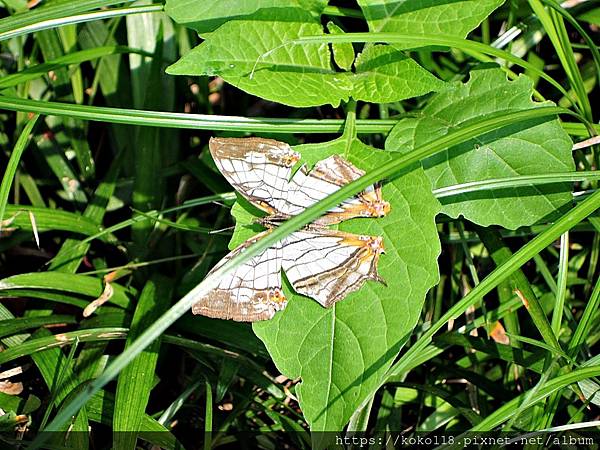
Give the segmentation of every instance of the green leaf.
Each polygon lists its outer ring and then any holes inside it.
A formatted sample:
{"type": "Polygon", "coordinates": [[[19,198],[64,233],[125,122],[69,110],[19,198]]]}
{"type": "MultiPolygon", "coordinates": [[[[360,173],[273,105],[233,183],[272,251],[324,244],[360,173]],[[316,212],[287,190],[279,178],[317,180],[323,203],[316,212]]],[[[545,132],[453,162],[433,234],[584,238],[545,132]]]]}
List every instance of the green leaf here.
{"type": "Polygon", "coordinates": [[[449,34],[464,37],[472,30],[476,28],[490,13],[502,4],[505,0],[458,0],[447,2],[439,2],[428,0],[357,0],[367,20],[370,31],[379,32],[394,32],[410,34],[431,33],[449,34]]]}
{"type": "MultiPolygon", "coordinates": [[[[147,414],[142,414],[139,437],[144,440],[162,448],[168,449],[179,450],[184,448],[169,430],[147,414]]],[[[99,422],[110,427],[112,425],[114,406],[114,398],[112,393],[101,390],[92,397],[86,405],[86,409],[90,420],[95,422],[99,422]]]]}
{"type": "Polygon", "coordinates": [[[344,74],[335,72],[331,67],[329,46],[320,44],[298,45],[282,45],[289,41],[302,36],[324,35],[321,24],[307,11],[289,8],[278,11],[277,16],[265,16],[260,20],[249,20],[231,21],[224,24],[211,34],[202,44],[195,48],[174,64],[167,68],[167,73],[174,75],[219,75],[226,81],[251,94],[292,106],[298,107],[318,105],[327,103],[337,106],[341,100],[347,101],[352,85],[344,74]]]}
{"type": "MultiPolygon", "coordinates": [[[[103,284],[102,279],[89,276],[55,272],[45,272],[41,273],[24,273],[5,278],[0,280],[0,291],[9,291],[15,289],[46,289],[80,294],[96,298],[102,294],[103,290],[103,284]]],[[[115,283],[111,283],[114,293],[108,301],[109,302],[127,309],[131,303],[129,296],[130,292],[123,287],[115,283]]]]}
{"type": "Polygon", "coordinates": [[[317,16],[327,4],[327,0],[246,0],[241,2],[237,0],[207,0],[200,2],[196,0],[166,0],[165,11],[175,22],[197,31],[201,34],[213,31],[226,22],[232,20],[249,20],[262,10],[267,9],[270,14],[278,15],[280,10],[291,8],[309,11],[317,16]]]}
{"type": "Polygon", "coordinates": [[[600,8],[594,8],[596,9],[591,9],[581,14],[576,17],[580,20],[582,20],[595,25],[600,26],[600,8]]]}
{"type": "MultiPolygon", "coordinates": [[[[308,12],[296,9],[281,9],[273,16],[256,15],[253,20],[241,20],[228,22],[206,37],[205,41],[167,69],[168,73],[176,75],[218,75],[238,88],[267,99],[298,107],[319,105],[327,103],[337,106],[351,96],[358,100],[377,102],[392,102],[424,94],[442,87],[443,83],[421,67],[413,60],[391,46],[368,46],[356,63],[356,74],[349,72],[335,72],[331,65],[331,53],[328,45],[307,43],[291,45],[289,41],[305,36],[326,36],[319,22],[308,12]]],[[[334,57],[340,67],[349,70],[354,59],[354,51],[351,43],[333,44],[334,57]]],[[[341,34],[341,29],[331,22],[327,25],[332,34],[341,34]]]]}
{"type": "Polygon", "coordinates": [[[229,244],[229,248],[232,249],[241,243],[249,239],[254,235],[261,231],[262,227],[256,222],[256,218],[262,215],[260,211],[253,207],[249,202],[239,195],[238,194],[238,199],[232,208],[231,213],[235,219],[236,225],[231,239],[229,244]]]}
{"type": "MultiPolygon", "coordinates": [[[[427,291],[438,279],[436,260],[440,250],[434,219],[440,206],[431,194],[429,182],[420,167],[386,183],[383,187],[383,197],[391,203],[391,212],[387,217],[379,219],[356,219],[342,223],[338,228],[351,233],[383,236],[386,250],[379,263],[379,272],[389,285],[370,282],[329,309],[323,308],[315,301],[297,294],[286,283],[284,290],[290,301],[286,309],[269,321],[254,324],[254,330],[264,342],[279,370],[291,379],[302,377],[302,383],[296,387],[303,412],[313,431],[342,429],[356,409],[371,391],[378,385],[416,323],[427,291]]],[[[296,147],[309,164],[335,153],[342,155],[363,170],[371,170],[390,159],[390,155],[363,144],[357,140],[343,137],[332,142],[296,147]]],[[[239,206],[236,212],[237,227],[243,227],[239,206]]],[[[246,237],[245,233],[235,234],[234,246],[246,237]]]]}
{"type": "MultiPolygon", "coordinates": [[[[43,341],[59,340],[43,327],[34,333],[29,340],[18,346],[14,346],[2,353],[20,352],[24,354],[30,354],[45,382],[53,396],[54,404],[48,407],[59,405],[79,384],[76,376],[72,371],[68,360],[59,348],[55,347],[51,344],[28,353],[26,349],[30,348],[30,344],[43,341]]],[[[72,433],[67,435],[68,443],[75,448],[87,449],[89,444],[87,435],[89,431],[87,413],[83,407],[73,420],[72,433]]],[[[70,427],[65,426],[64,432],[70,427]]]]}
{"type": "Polygon", "coordinates": [[[36,396],[32,394],[28,394],[26,398],[17,396],[10,395],[0,392],[0,408],[6,411],[12,411],[19,414],[29,414],[39,409],[41,405],[41,400],[36,396]]]}
{"type": "Polygon", "coordinates": [[[224,358],[217,378],[217,383],[215,395],[215,400],[217,403],[222,401],[225,395],[229,389],[234,380],[237,375],[240,365],[237,361],[233,361],[229,359],[224,358]]]}
{"type": "Polygon", "coordinates": [[[27,205],[6,205],[6,209],[4,219],[14,219],[10,225],[25,230],[33,231],[31,219],[29,214],[33,215],[38,232],[59,230],[82,234],[88,236],[97,234],[102,228],[92,220],[78,214],[51,208],[35,207],[27,205]]]}
{"type": "MultiPolygon", "coordinates": [[[[136,448],[137,432],[142,430],[142,421],[154,381],[154,374],[161,342],[157,340],[150,345],[127,366],[119,375],[115,397],[115,410],[113,418],[113,447],[125,450],[136,448]]],[[[171,282],[163,277],[158,276],[147,282],[142,292],[133,318],[129,335],[127,341],[126,348],[132,342],[167,309],[171,298],[171,282]]]]}
{"type": "MultiPolygon", "coordinates": [[[[574,171],[575,167],[571,154],[572,143],[557,119],[549,121],[532,120],[516,124],[497,132],[492,132],[464,142],[423,160],[423,165],[435,189],[467,182],[518,176],[574,171]]],[[[484,68],[471,72],[471,79],[466,83],[457,83],[434,96],[418,118],[408,118],[400,121],[391,132],[386,142],[386,150],[410,153],[413,149],[446,135],[451,130],[484,118],[510,112],[551,105],[551,102],[538,103],[531,101],[532,81],[523,75],[511,83],[500,69],[484,68]]],[[[473,192],[444,199],[443,212],[452,217],[462,216],[481,225],[497,224],[510,229],[532,224],[548,218],[571,203],[571,183],[516,187],[484,192],[473,192]]]]}
{"type": "MultiPolygon", "coordinates": [[[[352,43],[332,43],[331,45],[335,62],[342,69],[347,71],[351,70],[355,57],[354,49],[352,43]]],[[[331,21],[327,23],[327,29],[330,34],[343,34],[344,30],[331,21]]]]}
{"type": "Polygon", "coordinates": [[[388,103],[402,100],[442,89],[446,84],[420,66],[413,60],[391,46],[383,45],[366,46],[362,53],[358,55],[356,62],[356,74],[352,76],[353,88],[352,95],[353,99],[377,103],[388,103]]]}
{"type": "Polygon", "coordinates": [[[38,115],[34,115],[27,123],[19,136],[4,172],[0,186],[0,231],[2,227],[5,217],[4,215],[7,208],[7,203],[13,181],[16,174],[22,156],[29,143],[31,133],[39,117],[38,115]]]}
{"type": "Polygon", "coordinates": [[[14,432],[15,428],[19,425],[20,422],[15,412],[14,411],[10,411],[0,417],[0,432],[14,432]]]}

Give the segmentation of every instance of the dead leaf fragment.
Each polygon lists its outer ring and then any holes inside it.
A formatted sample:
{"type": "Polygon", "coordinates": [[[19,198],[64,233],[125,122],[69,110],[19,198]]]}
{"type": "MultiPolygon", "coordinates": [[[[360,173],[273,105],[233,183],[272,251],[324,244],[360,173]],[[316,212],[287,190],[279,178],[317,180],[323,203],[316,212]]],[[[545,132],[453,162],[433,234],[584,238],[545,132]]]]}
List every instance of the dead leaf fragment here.
{"type": "Polygon", "coordinates": [[[94,313],[98,307],[102,306],[105,303],[112,297],[114,293],[114,289],[109,281],[107,281],[108,275],[104,278],[105,282],[104,292],[98,298],[93,301],[84,309],[83,313],[83,317],[88,317],[94,313]]]}
{"type": "Polygon", "coordinates": [[[506,333],[506,332],[501,322],[497,321],[494,326],[490,333],[490,336],[495,342],[503,344],[508,345],[510,344],[510,340],[506,333]]]}
{"type": "Polygon", "coordinates": [[[40,242],[38,230],[35,218],[33,212],[29,211],[29,217],[36,244],[38,249],[40,249],[40,242]]]}
{"type": "Polygon", "coordinates": [[[529,302],[522,292],[518,289],[515,289],[515,293],[521,300],[526,309],[529,309],[529,302]]]}
{"type": "Polygon", "coordinates": [[[0,380],[6,379],[11,377],[14,376],[22,374],[27,367],[25,366],[18,366],[11,369],[5,370],[7,371],[0,372],[0,380]]]}
{"type": "Polygon", "coordinates": [[[13,395],[13,396],[21,394],[23,391],[23,384],[20,382],[13,383],[9,381],[0,381],[0,392],[1,392],[8,395],[13,395]]]}

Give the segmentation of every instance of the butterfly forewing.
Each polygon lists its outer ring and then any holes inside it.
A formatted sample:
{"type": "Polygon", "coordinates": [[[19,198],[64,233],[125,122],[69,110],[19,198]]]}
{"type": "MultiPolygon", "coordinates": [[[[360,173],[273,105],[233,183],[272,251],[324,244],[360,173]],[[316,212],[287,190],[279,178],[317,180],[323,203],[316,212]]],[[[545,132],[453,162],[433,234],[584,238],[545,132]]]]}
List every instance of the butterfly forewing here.
{"type": "Polygon", "coordinates": [[[288,144],[269,139],[249,138],[211,138],[209,145],[211,154],[218,168],[230,184],[251,203],[270,214],[281,213],[287,209],[288,183],[291,176],[293,166],[300,158],[299,154],[291,150],[288,144]]]}
{"type": "MultiPolygon", "coordinates": [[[[283,309],[286,305],[287,301],[281,289],[281,277],[282,245],[278,243],[252,258],[221,279],[218,286],[203,297],[197,300],[192,309],[194,314],[201,314],[209,317],[242,321],[251,321],[266,320],[272,318],[276,311],[283,309]]],[[[227,255],[210,271],[213,272],[234,257],[242,252],[250,245],[256,242],[271,231],[266,231],[245,242],[227,255]]]]}
{"type": "MultiPolygon", "coordinates": [[[[299,171],[295,173],[289,184],[289,190],[286,213],[290,215],[297,215],[310,206],[338,190],[343,186],[361,177],[364,172],[336,154],[328,158],[317,162],[310,172],[304,165],[299,171]]],[[[328,225],[333,224],[356,217],[380,217],[389,212],[389,204],[382,200],[380,191],[378,187],[371,186],[364,191],[346,200],[339,205],[330,210],[322,217],[314,222],[320,225],[328,225]]]]}
{"type": "MultiPolygon", "coordinates": [[[[315,164],[311,171],[304,165],[291,177],[294,165],[299,161],[300,155],[291,149],[288,144],[269,139],[255,138],[212,138],[209,144],[210,151],[219,169],[232,186],[251,203],[269,214],[276,214],[286,217],[296,215],[364,174],[364,172],[339,156],[334,155],[315,164]]],[[[379,188],[372,186],[357,195],[343,202],[315,222],[324,225],[333,224],[356,217],[381,217],[389,211],[389,204],[382,200],[379,188]]]]}

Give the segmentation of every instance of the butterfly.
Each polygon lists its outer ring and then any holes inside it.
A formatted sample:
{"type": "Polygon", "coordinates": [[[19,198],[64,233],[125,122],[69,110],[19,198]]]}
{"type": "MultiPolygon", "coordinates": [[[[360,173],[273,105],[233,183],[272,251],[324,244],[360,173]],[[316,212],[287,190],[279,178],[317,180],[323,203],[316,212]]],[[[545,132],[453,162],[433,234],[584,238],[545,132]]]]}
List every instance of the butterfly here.
{"type": "MultiPolygon", "coordinates": [[[[377,266],[380,254],[384,252],[382,237],[353,234],[327,228],[348,219],[362,217],[381,217],[390,212],[390,204],[383,200],[380,187],[372,185],[355,196],[346,200],[304,228],[291,234],[238,267],[220,280],[218,286],[196,301],[192,309],[193,313],[210,317],[250,322],[271,319],[276,312],[285,308],[287,300],[282,290],[281,269],[296,292],[314,299],[326,308],[331,306],[362,286],[367,279],[385,283],[378,273],[377,266]]],[[[208,148],[219,170],[240,195],[268,215],[257,220],[266,230],[249,239],[226,255],[211,271],[215,271],[225,263],[268,234],[281,222],[299,213],[363,175],[362,171],[340,156],[335,155],[320,161],[310,171],[305,164],[293,172],[301,156],[285,143],[265,138],[211,138],[208,148]]]]}

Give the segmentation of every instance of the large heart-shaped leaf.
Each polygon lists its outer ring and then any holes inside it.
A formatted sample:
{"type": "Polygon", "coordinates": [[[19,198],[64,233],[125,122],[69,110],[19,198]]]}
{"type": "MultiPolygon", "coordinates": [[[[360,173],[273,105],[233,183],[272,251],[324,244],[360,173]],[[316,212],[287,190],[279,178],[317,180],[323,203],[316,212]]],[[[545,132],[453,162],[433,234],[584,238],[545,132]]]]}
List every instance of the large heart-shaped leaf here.
{"type": "MultiPolygon", "coordinates": [[[[574,171],[575,167],[571,154],[572,142],[557,120],[541,122],[523,123],[472,139],[426,159],[423,165],[435,189],[467,182],[518,176],[574,171]]],[[[484,68],[471,72],[471,79],[466,83],[455,83],[446,90],[435,95],[417,118],[402,119],[393,129],[386,142],[386,149],[406,153],[467,123],[486,116],[551,105],[551,102],[539,103],[532,101],[532,82],[527,76],[520,76],[516,81],[508,81],[503,71],[497,68],[484,68]]],[[[463,216],[472,221],[482,225],[498,224],[504,227],[513,229],[551,218],[556,211],[571,204],[571,184],[560,184],[510,188],[469,193],[443,199],[443,212],[453,217],[463,216]]]]}
{"type": "MultiPolygon", "coordinates": [[[[377,388],[384,373],[396,356],[416,324],[426,293],[438,280],[437,259],[440,249],[434,218],[439,209],[439,202],[432,196],[430,183],[420,167],[416,167],[410,172],[386,182],[383,187],[383,197],[391,203],[391,214],[381,219],[356,219],[339,224],[339,228],[352,233],[383,236],[386,253],[380,258],[379,271],[388,285],[368,281],[363,287],[329,309],[323,308],[313,300],[294,293],[289,285],[283,286],[289,299],[288,307],[269,321],[254,324],[255,333],[262,339],[279,370],[288,377],[303,379],[297,390],[303,413],[313,431],[334,430],[338,431],[343,428],[359,405],[377,388]]],[[[368,171],[389,160],[392,155],[362,144],[359,140],[343,137],[332,142],[295,147],[309,165],[334,153],[342,155],[358,167],[368,171]]],[[[254,215],[239,203],[234,209],[237,230],[230,247],[236,246],[256,231],[250,230],[254,215]]]]}
{"type": "MultiPolygon", "coordinates": [[[[265,9],[254,12],[250,19],[230,20],[205,37],[205,41],[167,69],[168,73],[176,75],[218,75],[231,84],[245,91],[263,98],[298,107],[328,104],[336,106],[352,97],[358,100],[384,103],[410,98],[441,89],[445,84],[420,66],[415,61],[396,49],[381,45],[366,47],[356,62],[356,72],[336,72],[332,65],[332,56],[327,42],[315,43],[291,44],[292,40],[306,36],[326,36],[318,17],[311,11],[291,8],[265,9]]],[[[348,67],[353,62],[350,54],[342,65],[348,67]]],[[[352,47],[335,46],[338,54],[342,47],[352,52],[352,47]]]]}
{"type": "Polygon", "coordinates": [[[228,82],[249,93],[297,107],[317,105],[327,103],[338,106],[341,100],[348,100],[352,85],[343,74],[335,72],[331,65],[329,48],[326,44],[284,45],[297,37],[323,34],[322,25],[308,11],[289,8],[280,11],[276,19],[271,18],[268,14],[254,20],[231,21],[224,24],[211,34],[204,42],[167,69],[168,73],[178,75],[218,75],[228,82]]]}

